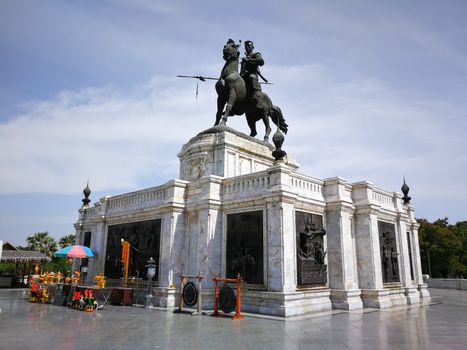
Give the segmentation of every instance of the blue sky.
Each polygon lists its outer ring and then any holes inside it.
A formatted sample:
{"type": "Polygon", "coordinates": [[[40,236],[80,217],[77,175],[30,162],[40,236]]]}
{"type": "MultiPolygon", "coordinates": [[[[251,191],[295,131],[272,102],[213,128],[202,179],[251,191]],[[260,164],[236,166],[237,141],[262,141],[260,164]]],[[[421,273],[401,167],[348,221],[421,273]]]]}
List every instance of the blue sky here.
{"type": "MultiPolygon", "coordinates": [[[[407,179],[417,216],[432,220],[446,216],[453,222],[467,219],[467,114],[467,23],[467,1],[263,1],[249,2],[128,0],[124,1],[1,1],[0,9],[0,239],[23,245],[28,235],[47,229],[56,238],[73,232],[86,181],[90,181],[93,202],[105,195],[112,195],[161,184],[178,176],[178,151],[192,136],[213,125],[216,105],[213,82],[199,83],[199,97],[195,99],[196,81],[175,78],[176,74],[218,76],[223,64],[222,48],[228,38],[254,41],[266,62],[261,72],[276,85],[264,87],[275,104],[281,107],[290,126],[284,147],[301,165],[300,172],[319,178],[339,176],[352,182],[366,180],[385,190],[400,191],[403,174],[407,179]]],[[[230,126],[247,133],[248,129],[243,116],[228,120],[230,126]]],[[[259,136],[264,131],[258,124],[259,136]]]]}

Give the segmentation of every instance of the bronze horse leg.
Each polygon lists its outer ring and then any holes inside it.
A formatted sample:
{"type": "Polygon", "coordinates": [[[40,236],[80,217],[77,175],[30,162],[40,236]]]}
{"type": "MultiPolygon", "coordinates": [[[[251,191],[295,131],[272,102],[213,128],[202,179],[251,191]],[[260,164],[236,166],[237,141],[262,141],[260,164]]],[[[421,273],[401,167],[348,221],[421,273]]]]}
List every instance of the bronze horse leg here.
{"type": "Polygon", "coordinates": [[[271,132],[271,130],[269,122],[269,112],[267,108],[264,109],[260,111],[261,115],[261,117],[265,126],[265,132],[264,141],[268,141],[269,136],[271,132]]]}
{"type": "Polygon", "coordinates": [[[218,125],[221,119],[222,115],[223,108],[225,104],[225,99],[220,96],[218,96],[217,101],[217,107],[216,118],[214,126],[218,125]]]}
{"type": "Polygon", "coordinates": [[[256,122],[255,115],[250,113],[246,113],[246,117],[248,125],[250,128],[250,135],[251,137],[255,137],[257,135],[256,126],[256,122]]]}
{"type": "Polygon", "coordinates": [[[237,98],[237,94],[234,88],[230,88],[226,104],[224,113],[220,123],[222,126],[226,125],[226,121],[232,110],[232,108],[237,98]]]}

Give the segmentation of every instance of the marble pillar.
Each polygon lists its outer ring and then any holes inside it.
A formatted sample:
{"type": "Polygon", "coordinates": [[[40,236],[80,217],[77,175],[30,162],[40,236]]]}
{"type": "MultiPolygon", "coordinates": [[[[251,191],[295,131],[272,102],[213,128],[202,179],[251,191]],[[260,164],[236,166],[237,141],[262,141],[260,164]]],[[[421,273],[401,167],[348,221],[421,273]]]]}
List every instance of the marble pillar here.
{"type": "Polygon", "coordinates": [[[357,278],[355,248],[355,243],[354,236],[352,232],[352,220],[354,208],[350,195],[350,185],[343,179],[339,178],[325,179],[324,186],[324,194],[327,202],[326,211],[327,251],[329,278],[329,286],[331,289],[331,300],[334,308],[344,309],[348,310],[361,309],[363,305],[360,295],[357,278]]]}

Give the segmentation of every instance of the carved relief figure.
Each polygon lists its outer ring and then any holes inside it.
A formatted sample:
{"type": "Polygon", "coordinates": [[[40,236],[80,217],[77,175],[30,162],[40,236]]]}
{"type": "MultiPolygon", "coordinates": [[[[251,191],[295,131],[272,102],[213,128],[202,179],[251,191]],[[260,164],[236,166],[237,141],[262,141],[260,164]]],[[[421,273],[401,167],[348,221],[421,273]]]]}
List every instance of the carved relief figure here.
{"type": "Polygon", "coordinates": [[[205,171],[205,157],[195,157],[197,158],[190,159],[187,163],[187,168],[189,172],[188,177],[189,180],[196,180],[200,178],[204,175],[205,171]]]}
{"type": "Polygon", "coordinates": [[[388,272],[387,270],[389,266],[390,255],[385,246],[383,246],[382,253],[382,261],[384,273],[383,276],[384,282],[387,282],[387,278],[388,272]]]}
{"type": "Polygon", "coordinates": [[[400,282],[400,276],[398,266],[398,256],[396,242],[396,231],[394,223],[378,221],[379,238],[380,242],[381,256],[381,270],[384,283],[391,283],[400,282]]]}
{"type": "Polygon", "coordinates": [[[323,237],[327,232],[323,229],[317,229],[315,224],[311,223],[311,219],[306,219],[305,227],[304,232],[300,232],[300,236],[299,255],[304,258],[309,260],[313,260],[317,265],[322,265],[324,262],[324,251],[322,241],[323,237]]]}
{"type": "Polygon", "coordinates": [[[391,258],[391,264],[393,276],[397,276],[397,265],[398,260],[397,253],[392,246],[391,250],[391,254],[390,252],[391,258]]]}

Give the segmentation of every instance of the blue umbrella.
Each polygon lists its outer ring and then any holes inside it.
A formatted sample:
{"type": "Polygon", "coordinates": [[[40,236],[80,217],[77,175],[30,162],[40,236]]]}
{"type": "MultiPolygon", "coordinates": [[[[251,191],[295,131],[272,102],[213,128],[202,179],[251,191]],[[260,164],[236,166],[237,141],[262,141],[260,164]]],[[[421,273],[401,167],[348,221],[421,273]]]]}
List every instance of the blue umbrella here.
{"type": "Polygon", "coordinates": [[[95,255],[92,250],[88,247],[81,245],[73,245],[60,249],[53,254],[57,257],[79,258],[87,258],[94,257],[95,255]]]}

